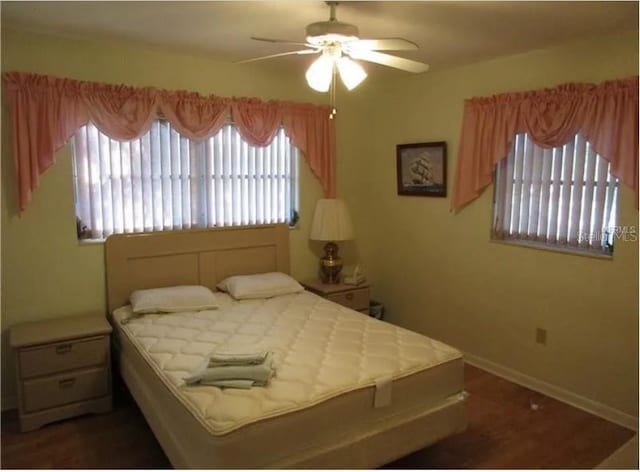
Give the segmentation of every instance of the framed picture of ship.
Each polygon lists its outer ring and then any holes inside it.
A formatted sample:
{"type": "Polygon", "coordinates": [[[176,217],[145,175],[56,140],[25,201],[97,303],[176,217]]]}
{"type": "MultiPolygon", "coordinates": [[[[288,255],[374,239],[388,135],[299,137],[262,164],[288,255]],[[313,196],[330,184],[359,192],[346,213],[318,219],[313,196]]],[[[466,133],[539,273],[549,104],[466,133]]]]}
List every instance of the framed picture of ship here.
{"type": "Polygon", "coordinates": [[[446,142],[402,144],[396,146],[397,162],[397,179],[398,195],[426,196],[437,197],[446,197],[446,142]]]}

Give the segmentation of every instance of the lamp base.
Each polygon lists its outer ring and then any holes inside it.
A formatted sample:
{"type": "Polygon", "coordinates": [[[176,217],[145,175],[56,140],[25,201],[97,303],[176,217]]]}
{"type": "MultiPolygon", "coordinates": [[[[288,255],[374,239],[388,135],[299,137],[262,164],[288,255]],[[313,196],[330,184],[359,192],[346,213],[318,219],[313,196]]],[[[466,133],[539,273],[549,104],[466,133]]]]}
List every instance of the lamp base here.
{"type": "Polygon", "coordinates": [[[338,284],[340,281],[341,271],[343,266],[342,260],[338,255],[338,246],[333,242],[329,242],[324,246],[325,254],[320,260],[320,277],[322,282],[326,284],[338,284]]]}

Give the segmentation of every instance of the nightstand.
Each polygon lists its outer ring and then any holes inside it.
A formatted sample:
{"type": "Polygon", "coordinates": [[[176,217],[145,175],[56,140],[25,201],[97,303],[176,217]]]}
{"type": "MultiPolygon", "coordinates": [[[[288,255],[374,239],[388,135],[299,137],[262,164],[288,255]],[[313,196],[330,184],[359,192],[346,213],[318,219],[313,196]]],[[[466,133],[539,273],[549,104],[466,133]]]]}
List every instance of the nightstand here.
{"type": "Polygon", "coordinates": [[[19,417],[21,432],[36,429],[47,423],[87,413],[101,413],[110,411],[112,406],[110,352],[110,335],[112,328],[103,315],[67,317],[20,324],[10,327],[10,346],[14,349],[16,363],[19,417]]]}
{"type": "Polygon", "coordinates": [[[333,284],[325,284],[316,280],[311,281],[304,281],[300,283],[308,290],[341,305],[354,309],[368,315],[369,313],[369,284],[363,283],[359,285],[333,284]]]}

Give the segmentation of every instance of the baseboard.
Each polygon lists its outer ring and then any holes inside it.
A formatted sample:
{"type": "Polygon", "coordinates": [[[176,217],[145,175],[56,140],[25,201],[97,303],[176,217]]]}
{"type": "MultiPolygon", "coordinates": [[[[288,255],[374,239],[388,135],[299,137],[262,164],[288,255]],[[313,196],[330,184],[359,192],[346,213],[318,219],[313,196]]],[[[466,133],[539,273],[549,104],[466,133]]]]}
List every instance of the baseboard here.
{"type": "Polygon", "coordinates": [[[17,408],[17,397],[15,396],[8,396],[6,397],[2,397],[0,407],[0,411],[5,411],[15,409],[17,408]]]}
{"type": "Polygon", "coordinates": [[[568,404],[619,425],[637,432],[639,424],[638,418],[606,405],[571,392],[538,379],[501,365],[472,354],[464,353],[465,362],[469,364],[492,373],[500,377],[568,404]]]}
{"type": "Polygon", "coordinates": [[[615,469],[638,470],[638,436],[637,433],[634,437],[622,446],[597,466],[594,469],[605,469],[610,470],[615,469]]]}

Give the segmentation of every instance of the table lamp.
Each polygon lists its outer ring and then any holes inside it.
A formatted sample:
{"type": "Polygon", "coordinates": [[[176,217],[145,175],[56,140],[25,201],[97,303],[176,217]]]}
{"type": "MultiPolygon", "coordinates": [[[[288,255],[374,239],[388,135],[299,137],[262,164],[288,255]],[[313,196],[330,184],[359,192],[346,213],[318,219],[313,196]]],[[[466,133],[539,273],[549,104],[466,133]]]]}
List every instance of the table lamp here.
{"type": "Polygon", "coordinates": [[[342,268],[342,260],[338,255],[338,247],[335,241],[342,241],[354,239],[354,233],[350,217],[346,206],[342,200],[336,199],[319,199],[316,205],[310,233],[310,239],[318,241],[327,241],[324,247],[325,255],[320,260],[320,276],[323,283],[330,284],[336,284],[340,282],[340,276],[342,268]]]}

